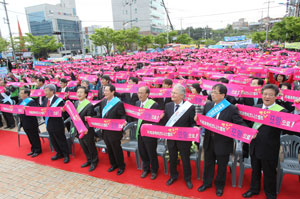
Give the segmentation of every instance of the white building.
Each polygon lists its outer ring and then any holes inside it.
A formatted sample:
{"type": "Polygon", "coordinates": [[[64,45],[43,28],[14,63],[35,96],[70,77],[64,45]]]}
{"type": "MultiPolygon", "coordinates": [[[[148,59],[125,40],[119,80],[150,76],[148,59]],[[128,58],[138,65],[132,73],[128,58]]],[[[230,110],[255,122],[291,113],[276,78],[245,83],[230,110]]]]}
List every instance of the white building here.
{"type": "Polygon", "coordinates": [[[84,48],[89,50],[88,51],[87,54],[94,55],[102,55],[107,52],[106,51],[104,46],[95,46],[91,40],[89,39],[90,35],[95,33],[95,30],[101,28],[101,26],[95,25],[91,25],[93,26],[85,27],[84,27],[83,31],[84,35],[83,40],[84,44],[84,48]]]}
{"type": "Polygon", "coordinates": [[[114,26],[114,30],[128,29],[134,27],[140,28],[140,33],[145,34],[158,34],[165,31],[165,24],[166,16],[164,8],[162,5],[161,0],[112,0],[112,7],[114,26]]]}
{"type": "Polygon", "coordinates": [[[32,34],[36,36],[47,35],[56,35],[58,40],[65,46],[60,49],[61,54],[78,53],[82,50],[81,23],[76,13],[76,9],[75,0],[61,0],[61,3],[56,5],[46,4],[42,4],[25,8],[29,30],[32,34]]]}

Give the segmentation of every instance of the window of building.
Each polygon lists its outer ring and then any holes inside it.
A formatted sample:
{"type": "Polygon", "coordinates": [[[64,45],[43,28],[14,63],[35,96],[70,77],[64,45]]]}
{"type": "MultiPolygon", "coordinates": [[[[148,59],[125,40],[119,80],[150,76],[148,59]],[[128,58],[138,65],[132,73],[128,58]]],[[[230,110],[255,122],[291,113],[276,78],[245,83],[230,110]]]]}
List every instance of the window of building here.
{"type": "Polygon", "coordinates": [[[137,14],[137,8],[135,8],[135,14],[137,14]]]}

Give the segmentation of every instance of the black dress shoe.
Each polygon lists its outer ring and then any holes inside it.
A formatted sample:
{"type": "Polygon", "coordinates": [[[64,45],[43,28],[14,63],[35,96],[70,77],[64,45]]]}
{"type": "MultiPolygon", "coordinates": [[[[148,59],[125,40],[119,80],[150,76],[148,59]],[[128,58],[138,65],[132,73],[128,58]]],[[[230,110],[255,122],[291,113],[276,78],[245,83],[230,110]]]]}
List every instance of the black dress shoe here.
{"type": "Polygon", "coordinates": [[[15,127],[16,126],[13,126],[9,127],[9,129],[14,129],[15,127]]]}
{"type": "Polygon", "coordinates": [[[206,190],[206,189],[212,187],[210,186],[203,185],[199,187],[198,190],[200,192],[202,192],[206,190]]]}
{"type": "Polygon", "coordinates": [[[51,157],[51,160],[57,160],[63,158],[64,156],[60,154],[56,154],[55,156],[51,157]]]}
{"type": "Polygon", "coordinates": [[[171,178],[165,183],[169,186],[174,183],[177,179],[178,178],[171,178]]]}
{"type": "Polygon", "coordinates": [[[82,163],[81,168],[82,168],[86,167],[92,164],[89,162],[87,162],[83,164],[82,163]]]}
{"type": "Polygon", "coordinates": [[[41,153],[33,153],[31,157],[33,158],[39,155],[41,153]]]}
{"type": "Polygon", "coordinates": [[[157,175],[157,173],[152,173],[150,179],[152,180],[156,179],[157,175]]]}
{"type": "Polygon", "coordinates": [[[11,127],[8,126],[3,129],[9,129],[11,127]]]}
{"type": "Polygon", "coordinates": [[[64,159],[64,163],[68,163],[70,160],[69,156],[65,156],[64,159]]]}
{"type": "Polygon", "coordinates": [[[111,167],[106,171],[111,172],[113,171],[118,168],[115,166],[113,166],[111,167]]]}
{"type": "Polygon", "coordinates": [[[223,189],[217,189],[216,194],[219,198],[220,197],[223,195],[223,189]]]}
{"type": "Polygon", "coordinates": [[[117,174],[118,175],[120,175],[124,173],[125,169],[118,169],[117,174]]]}
{"type": "Polygon", "coordinates": [[[89,167],[89,172],[91,172],[95,170],[97,166],[96,164],[91,164],[90,169],[89,167]]]}
{"type": "Polygon", "coordinates": [[[255,193],[251,191],[247,191],[247,192],[241,195],[245,198],[249,198],[253,196],[254,195],[258,195],[258,193],[255,193]]]}
{"type": "Polygon", "coordinates": [[[193,183],[192,185],[191,181],[187,181],[186,184],[188,188],[188,189],[192,189],[193,187],[193,183]]]}
{"type": "Polygon", "coordinates": [[[34,152],[31,152],[26,155],[29,156],[30,156],[34,154],[34,152]]]}
{"type": "Polygon", "coordinates": [[[151,172],[148,170],[144,171],[143,171],[142,175],[141,173],[141,178],[144,178],[151,172]]]}

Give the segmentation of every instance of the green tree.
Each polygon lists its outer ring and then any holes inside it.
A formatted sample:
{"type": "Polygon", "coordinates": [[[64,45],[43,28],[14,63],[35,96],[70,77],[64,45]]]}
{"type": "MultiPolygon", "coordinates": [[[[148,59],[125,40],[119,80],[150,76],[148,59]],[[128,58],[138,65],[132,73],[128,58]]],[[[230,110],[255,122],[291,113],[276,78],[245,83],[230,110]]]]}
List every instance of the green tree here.
{"type": "Polygon", "coordinates": [[[275,23],[271,31],[271,33],[273,36],[273,38],[272,39],[283,42],[285,41],[292,42],[296,42],[300,41],[300,18],[298,17],[285,17],[287,18],[283,18],[283,19],[281,22],[275,23]]]}
{"type": "Polygon", "coordinates": [[[172,43],[176,41],[178,33],[178,31],[174,30],[169,32],[168,33],[168,39],[169,43],[172,43]]]}
{"type": "Polygon", "coordinates": [[[154,38],[152,35],[141,35],[138,43],[139,47],[140,47],[144,50],[146,51],[148,46],[153,44],[154,38]]]}
{"type": "Polygon", "coordinates": [[[134,27],[130,29],[126,29],[124,32],[125,36],[125,40],[126,48],[132,51],[133,51],[133,48],[134,44],[137,44],[140,37],[139,32],[139,28],[135,27],[134,27]]]}
{"type": "Polygon", "coordinates": [[[26,41],[26,37],[23,36],[20,40],[20,37],[14,37],[14,43],[15,51],[18,52],[26,51],[26,44],[25,46],[26,41]]]}
{"type": "Polygon", "coordinates": [[[176,43],[185,44],[190,44],[191,43],[193,39],[187,34],[186,33],[184,34],[178,35],[176,41],[176,43]]]}
{"type": "Polygon", "coordinates": [[[155,36],[154,41],[155,44],[158,44],[162,49],[166,43],[167,45],[167,34],[165,33],[160,33],[159,35],[155,36]]]}
{"type": "Polygon", "coordinates": [[[266,32],[254,32],[251,36],[253,42],[258,43],[263,43],[266,39],[266,32]]]}
{"type": "Polygon", "coordinates": [[[38,58],[47,58],[49,53],[52,52],[54,52],[61,47],[63,47],[63,44],[57,42],[57,41],[54,36],[50,36],[46,35],[42,36],[33,36],[32,34],[28,33],[26,33],[25,41],[29,44],[27,46],[31,52],[33,52],[35,57],[38,58]]]}
{"type": "Polygon", "coordinates": [[[110,28],[106,27],[104,28],[96,29],[94,34],[91,35],[90,38],[93,41],[94,45],[99,46],[105,46],[107,55],[108,54],[110,54],[113,46],[114,40],[114,30],[110,28]]]}
{"type": "Polygon", "coordinates": [[[9,42],[4,39],[0,37],[0,52],[6,51],[8,46],[9,46],[9,42]]]}
{"type": "Polygon", "coordinates": [[[216,41],[211,39],[206,39],[208,40],[205,40],[204,44],[207,46],[211,45],[215,45],[217,42],[216,41]]]}

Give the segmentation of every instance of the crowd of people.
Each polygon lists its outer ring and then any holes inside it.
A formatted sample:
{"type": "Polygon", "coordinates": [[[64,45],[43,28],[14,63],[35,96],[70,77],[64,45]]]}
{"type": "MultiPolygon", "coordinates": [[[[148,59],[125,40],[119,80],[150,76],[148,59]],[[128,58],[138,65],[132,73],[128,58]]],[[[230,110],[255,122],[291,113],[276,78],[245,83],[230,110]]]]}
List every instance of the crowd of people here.
{"type": "MultiPolygon", "coordinates": [[[[64,163],[68,163],[70,151],[65,135],[66,131],[77,134],[77,130],[73,123],[69,125],[63,123],[69,116],[63,108],[66,101],[70,100],[74,105],[81,119],[88,130],[83,138],[79,139],[81,147],[87,159],[80,167],[90,167],[88,171],[95,171],[99,160],[95,144],[95,128],[88,126],[87,117],[114,119],[125,119],[128,123],[137,122],[136,135],[138,143],[138,148],[143,164],[143,171],[140,178],[145,178],[151,173],[150,177],[153,181],[157,176],[159,168],[157,153],[158,138],[142,136],[140,127],[144,124],[153,124],[165,126],[197,128],[204,136],[203,146],[204,152],[204,169],[203,184],[197,189],[200,193],[215,185],[217,196],[222,196],[225,186],[227,165],[234,148],[234,140],[230,137],[225,136],[203,128],[197,124],[197,114],[206,115],[219,104],[225,101],[230,103],[216,112],[212,117],[216,119],[248,127],[257,129],[258,133],[253,137],[250,145],[243,143],[243,158],[251,157],[252,175],[250,189],[241,195],[246,198],[259,194],[262,172],[264,176],[264,192],[268,198],[276,198],[276,176],[280,145],[280,137],[283,133],[300,135],[297,133],[243,119],[240,115],[236,104],[240,104],[298,115],[300,111],[292,102],[283,100],[284,90],[299,90],[299,82],[296,77],[300,59],[300,55],[294,52],[271,50],[267,55],[256,49],[227,50],[190,50],[168,51],[156,53],[139,53],[135,55],[125,56],[105,57],[93,60],[81,60],[59,63],[54,66],[38,67],[34,70],[26,69],[14,69],[0,82],[1,92],[0,99],[3,104],[20,105],[36,107],[62,107],[63,112],[62,117],[44,117],[46,128],[50,137],[50,141],[56,153],[51,160],[64,159],[64,163]],[[159,109],[163,111],[160,121],[156,123],[128,116],[123,105],[128,104],[147,109],[159,109]],[[260,88],[261,97],[243,97],[243,90],[237,95],[232,94],[230,85],[260,88]],[[151,97],[152,88],[172,89],[170,96],[156,97],[151,97]],[[187,94],[206,96],[208,100],[204,103],[190,103],[186,98],[187,94]],[[120,84],[133,85],[137,87],[136,92],[117,92],[120,84]],[[44,95],[31,97],[32,91],[37,89],[44,90],[44,95]],[[205,81],[217,82],[210,89],[206,89],[205,81]],[[72,92],[76,92],[76,99],[70,97],[72,92]],[[215,163],[218,167],[215,180],[215,163]],[[284,71],[274,70],[275,67],[284,71]]],[[[166,141],[169,154],[170,177],[166,184],[170,187],[178,178],[177,164],[179,153],[182,163],[184,179],[188,189],[192,189],[192,171],[190,163],[190,156],[193,143],[189,141],[171,139],[166,141]]],[[[123,174],[126,168],[121,143],[124,133],[120,131],[102,130],[101,137],[106,144],[110,165],[107,171],[112,172],[117,169],[117,175],[123,174]]],[[[39,137],[39,120],[33,116],[19,115],[21,125],[26,133],[32,149],[27,155],[35,157],[42,153],[41,143],[39,137]]],[[[1,111],[8,129],[13,129],[15,125],[14,114],[1,111]]],[[[300,103],[297,98],[294,103],[300,103]]],[[[1,117],[1,127],[3,126],[1,117]]]]}

